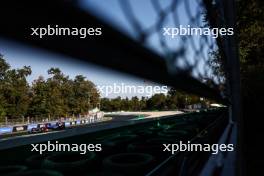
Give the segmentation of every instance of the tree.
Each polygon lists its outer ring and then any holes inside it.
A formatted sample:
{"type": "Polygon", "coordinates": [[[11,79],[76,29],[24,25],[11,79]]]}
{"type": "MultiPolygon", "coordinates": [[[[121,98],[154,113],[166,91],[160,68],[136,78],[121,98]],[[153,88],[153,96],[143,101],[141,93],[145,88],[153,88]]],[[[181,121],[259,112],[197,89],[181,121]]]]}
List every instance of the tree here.
{"type": "Polygon", "coordinates": [[[16,119],[26,115],[32,117],[65,117],[71,115],[87,114],[90,109],[96,107],[100,101],[100,96],[94,84],[81,75],[77,75],[73,81],[58,68],[51,68],[47,71],[50,76],[46,81],[43,76],[39,76],[38,79],[34,80],[31,87],[29,85],[26,78],[31,74],[31,66],[25,66],[20,69],[11,69],[8,63],[4,60],[2,55],[0,55],[0,118],[1,122],[6,115],[9,118],[16,119]]]}
{"type": "Polygon", "coordinates": [[[28,115],[32,117],[40,116],[44,116],[48,117],[48,115],[50,112],[48,108],[48,98],[49,100],[48,93],[48,89],[47,84],[43,76],[38,76],[40,77],[36,80],[34,80],[31,89],[31,101],[28,112],[28,115]]]}
{"type": "Polygon", "coordinates": [[[143,96],[140,101],[139,103],[140,105],[140,109],[138,110],[142,111],[140,110],[145,110],[147,106],[147,98],[143,96]]]}
{"type": "Polygon", "coordinates": [[[131,110],[134,111],[139,111],[140,109],[140,105],[139,98],[136,96],[135,96],[131,98],[131,110]]]}
{"type": "Polygon", "coordinates": [[[74,80],[73,82],[73,86],[75,101],[75,107],[74,107],[76,115],[77,114],[82,114],[87,113],[89,109],[96,107],[99,102],[99,97],[100,97],[99,93],[94,84],[90,81],[86,80],[84,76],[80,75],[77,75],[74,80]]]}
{"type": "Polygon", "coordinates": [[[60,70],[59,68],[52,68],[48,70],[48,74],[51,75],[52,75],[52,77],[47,79],[47,101],[47,107],[49,115],[53,116],[54,117],[60,117],[65,116],[65,107],[64,98],[61,91],[62,87],[62,83],[64,78],[64,76],[60,70]]]}
{"type": "Polygon", "coordinates": [[[10,68],[10,65],[7,63],[3,57],[3,56],[0,52],[0,81],[4,81],[3,80],[6,74],[7,70],[11,69],[10,68]]]}
{"type": "Polygon", "coordinates": [[[3,55],[0,54],[0,121],[3,121],[3,118],[6,116],[7,110],[6,108],[7,106],[4,93],[5,89],[5,82],[4,82],[7,70],[10,68],[10,65],[4,60],[3,55]]]}
{"type": "Polygon", "coordinates": [[[4,86],[1,91],[4,95],[4,99],[6,100],[6,115],[10,118],[16,118],[21,117],[26,115],[28,107],[30,103],[30,95],[29,97],[30,92],[30,88],[27,82],[26,77],[30,75],[31,73],[31,69],[29,66],[25,66],[21,69],[10,69],[6,71],[4,78],[4,82],[3,84],[4,86]]]}
{"type": "Polygon", "coordinates": [[[5,109],[6,103],[4,98],[0,93],[0,121],[3,121],[5,116],[6,116],[6,107],[5,109]]]}
{"type": "Polygon", "coordinates": [[[163,110],[167,109],[166,106],[166,96],[164,94],[160,93],[161,94],[155,94],[150,98],[147,100],[147,105],[148,109],[155,110],[163,110]]]}
{"type": "Polygon", "coordinates": [[[127,96],[124,100],[123,98],[121,104],[121,109],[125,111],[130,111],[131,109],[130,105],[130,101],[127,96]]]}
{"type": "Polygon", "coordinates": [[[178,103],[177,98],[176,89],[172,88],[168,91],[166,102],[166,106],[167,104],[168,109],[177,109],[178,107],[178,103]]]}
{"type": "Polygon", "coordinates": [[[264,100],[263,92],[264,88],[264,51],[264,42],[263,44],[264,36],[264,23],[263,19],[264,13],[263,5],[264,5],[262,0],[239,0],[241,1],[236,1],[238,9],[237,27],[237,31],[239,44],[239,50],[241,70],[241,74],[243,110],[243,122],[238,125],[244,130],[243,135],[244,140],[243,141],[246,146],[244,145],[242,149],[246,150],[246,158],[245,156],[247,162],[246,175],[256,175],[261,172],[262,168],[263,162],[256,159],[255,157],[262,154],[258,151],[262,151],[262,146],[258,145],[259,141],[262,137],[263,125],[262,121],[263,107],[262,103],[264,100]]]}
{"type": "Polygon", "coordinates": [[[107,111],[108,112],[112,111],[112,108],[110,103],[110,99],[108,98],[101,98],[100,105],[101,103],[101,110],[103,111],[107,111]]]}

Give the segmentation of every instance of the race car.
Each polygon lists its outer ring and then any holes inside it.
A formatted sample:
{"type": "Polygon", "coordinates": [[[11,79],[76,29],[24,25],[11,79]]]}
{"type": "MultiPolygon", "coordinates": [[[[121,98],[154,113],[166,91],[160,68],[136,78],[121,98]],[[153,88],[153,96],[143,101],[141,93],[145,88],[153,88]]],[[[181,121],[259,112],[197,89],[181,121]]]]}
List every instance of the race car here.
{"type": "Polygon", "coordinates": [[[48,132],[49,130],[46,125],[47,124],[39,124],[34,127],[28,129],[28,133],[39,133],[48,132]]]}
{"type": "Polygon", "coordinates": [[[57,122],[55,123],[47,123],[46,125],[48,129],[53,130],[60,130],[65,129],[65,123],[63,122],[57,122]]]}

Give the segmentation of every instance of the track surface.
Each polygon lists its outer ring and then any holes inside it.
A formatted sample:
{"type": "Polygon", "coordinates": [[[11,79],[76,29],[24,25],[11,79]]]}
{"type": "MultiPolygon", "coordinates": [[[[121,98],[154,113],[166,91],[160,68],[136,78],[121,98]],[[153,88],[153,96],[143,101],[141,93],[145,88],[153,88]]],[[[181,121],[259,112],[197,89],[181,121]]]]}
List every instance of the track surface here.
{"type": "Polygon", "coordinates": [[[29,134],[26,132],[14,134],[2,135],[0,137],[0,143],[4,141],[7,141],[11,139],[18,139],[20,138],[27,139],[31,137],[42,136],[49,134],[61,133],[66,132],[66,133],[71,131],[74,130],[91,129],[95,130],[97,129],[101,129],[101,127],[110,126],[108,127],[118,124],[118,125],[127,124],[128,121],[137,121],[145,119],[157,118],[172,115],[182,114],[182,112],[178,111],[158,111],[156,112],[117,112],[108,114],[107,113],[105,118],[109,118],[109,121],[108,119],[100,122],[87,124],[72,126],[60,131],[52,131],[44,133],[29,134]]]}

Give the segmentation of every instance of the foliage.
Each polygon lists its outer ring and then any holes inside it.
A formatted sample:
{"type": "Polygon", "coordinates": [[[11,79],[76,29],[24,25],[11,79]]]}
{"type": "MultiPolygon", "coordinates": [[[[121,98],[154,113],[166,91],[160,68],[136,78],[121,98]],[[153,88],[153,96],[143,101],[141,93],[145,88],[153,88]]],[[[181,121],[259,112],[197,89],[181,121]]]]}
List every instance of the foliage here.
{"type": "Polygon", "coordinates": [[[17,119],[23,117],[40,117],[45,118],[50,117],[54,118],[75,116],[85,114],[91,109],[100,106],[101,109],[105,111],[131,111],[154,110],[173,110],[186,107],[186,105],[192,104],[201,103],[200,99],[195,96],[186,94],[171,88],[167,95],[163,94],[155,94],[150,97],[140,97],[135,96],[130,99],[126,98],[117,97],[113,99],[101,98],[94,84],[82,75],[77,75],[74,79],[70,79],[67,75],[63,74],[59,68],[50,68],[47,72],[50,76],[47,80],[42,76],[40,76],[29,85],[26,78],[31,74],[31,69],[28,65],[20,69],[11,69],[8,63],[1,56],[0,61],[0,122],[6,117],[9,119],[17,119]]]}
{"type": "Polygon", "coordinates": [[[101,109],[104,111],[109,111],[107,112],[116,111],[133,111],[160,110],[173,110],[182,109],[186,108],[187,105],[198,104],[204,105],[207,100],[205,101],[194,95],[190,95],[180,91],[177,91],[173,88],[169,90],[167,95],[163,94],[154,94],[153,96],[146,98],[148,97],[141,97],[141,99],[136,96],[135,96],[130,99],[126,98],[122,99],[121,97],[113,98],[115,99],[103,98],[101,100],[101,109]]]}
{"type": "Polygon", "coordinates": [[[20,69],[11,69],[8,63],[4,59],[1,54],[0,56],[0,120],[7,116],[10,119],[15,119],[27,116],[32,117],[60,117],[73,116],[87,113],[89,109],[95,108],[99,102],[99,94],[94,84],[81,75],[77,75],[73,80],[69,78],[69,76],[63,74],[59,68],[49,68],[48,73],[51,77],[45,80],[43,76],[39,76],[36,80],[34,80],[31,86],[28,83],[26,78],[31,74],[31,69],[28,65],[20,69]]]}
{"type": "Polygon", "coordinates": [[[241,77],[242,85],[243,97],[246,102],[252,102],[248,104],[250,105],[256,104],[258,107],[260,102],[264,101],[263,96],[258,96],[261,95],[264,88],[264,76],[263,78],[264,70],[264,42],[263,44],[264,36],[264,23],[263,16],[264,18],[263,0],[250,0],[246,1],[244,0],[237,2],[238,11],[237,28],[239,43],[239,51],[241,67],[241,77]]]}

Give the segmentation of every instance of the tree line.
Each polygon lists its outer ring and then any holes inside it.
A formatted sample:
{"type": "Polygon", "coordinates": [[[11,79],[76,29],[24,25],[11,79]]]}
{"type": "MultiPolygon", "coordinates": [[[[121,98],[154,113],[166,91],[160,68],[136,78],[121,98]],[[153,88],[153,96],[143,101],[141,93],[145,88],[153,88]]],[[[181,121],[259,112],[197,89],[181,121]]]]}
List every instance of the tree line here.
{"type": "Polygon", "coordinates": [[[116,111],[131,111],[164,110],[173,110],[182,109],[186,108],[187,105],[191,105],[200,103],[202,106],[206,106],[208,102],[208,100],[203,99],[197,96],[188,94],[181,91],[177,91],[173,88],[171,88],[166,95],[162,93],[158,94],[155,94],[150,97],[144,97],[138,98],[140,97],[135,96],[130,99],[126,97],[127,98],[121,98],[120,96],[116,98],[111,99],[107,98],[102,98],[101,101],[101,109],[104,111],[109,111],[107,112],[116,111]]]}
{"type": "Polygon", "coordinates": [[[59,68],[51,68],[47,71],[50,76],[47,80],[43,76],[39,76],[31,85],[28,83],[26,78],[31,75],[32,71],[30,66],[24,66],[23,68],[15,69],[11,69],[9,64],[4,59],[2,55],[0,55],[0,119],[6,117],[9,119],[15,119],[23,117],[63,117],[74,116],[87,113],[89,109],[96,107],[100,100],[100,96],[94,84],[82,75],[77,75],[74,79],[70,79],[67,75],[63,74],[59,68]]]}
{"type": "Polygon", "coordinates": [[[27,77],[31,75],[32,71],[30,66],[24,66],[23,68],[13,69],[10,66],[5,60],[1,54],[0,57],[0,118],[1,122],[6,117],[9,119],[18,119],[22,117],[38,117],[45,118],[50,117],[54,118],[65,117],[69,117],[87,114],[88,110],[99,106],[104,111],[132,111],[155,110],[172,110],[185,108],[187,105],[199,103],[205,103],[205,101],[196,96],[187,94],[183,92],[170,89],[167,94],[155,94],[150,97],[140,97],[135,96],[130,99],[118,97],[113,99],[105,98],[100,98],[100,95],[94,83],[88,80],[82,75],[77,75],[74,79],[70,79],[68,75],[66,75],[58,68],[51,68],[47,71],[50,78],[45,79],[43,76],[40,76],[30,84],[27,81],[27,77]]]}

